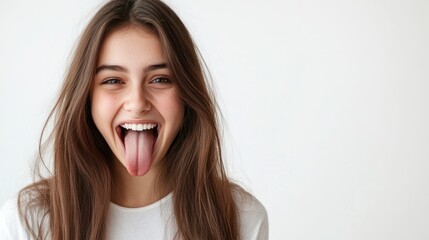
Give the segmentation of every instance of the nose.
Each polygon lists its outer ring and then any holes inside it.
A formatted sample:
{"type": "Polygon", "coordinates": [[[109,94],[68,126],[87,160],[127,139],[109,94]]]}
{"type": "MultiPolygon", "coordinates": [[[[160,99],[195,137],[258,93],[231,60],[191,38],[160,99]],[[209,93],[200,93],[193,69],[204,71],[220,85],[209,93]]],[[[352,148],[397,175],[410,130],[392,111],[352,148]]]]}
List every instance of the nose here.
{"type": "Polygon", "coordinates": [[[150,110],[151,106],[150,102],[148,98],[148,94],[144,94],[146,93],[139,87],[137,87],[133,89],[127,94],[127,98],[124,104],[124,109],[128,112],[136,114],[139,114],[150,110]]]}

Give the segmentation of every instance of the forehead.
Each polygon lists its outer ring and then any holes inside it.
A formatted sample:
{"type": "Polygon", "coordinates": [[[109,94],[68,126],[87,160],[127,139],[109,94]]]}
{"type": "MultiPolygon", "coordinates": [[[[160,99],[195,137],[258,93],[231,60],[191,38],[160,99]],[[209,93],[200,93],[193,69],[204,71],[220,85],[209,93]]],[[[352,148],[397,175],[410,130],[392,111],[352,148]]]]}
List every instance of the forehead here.
{"type": "Polygon", "coordinates": [[[98,56],[98,64],[102,64],[111,63],[128,65],[133,63],[138,64],[149,64],[153,62],[164,62],[164,54],[161,42],[158,36],[152,32],[140,26],[130,25],[132,26],[124,26],[113,30],[107,34],[102,43],[98,56]]]}

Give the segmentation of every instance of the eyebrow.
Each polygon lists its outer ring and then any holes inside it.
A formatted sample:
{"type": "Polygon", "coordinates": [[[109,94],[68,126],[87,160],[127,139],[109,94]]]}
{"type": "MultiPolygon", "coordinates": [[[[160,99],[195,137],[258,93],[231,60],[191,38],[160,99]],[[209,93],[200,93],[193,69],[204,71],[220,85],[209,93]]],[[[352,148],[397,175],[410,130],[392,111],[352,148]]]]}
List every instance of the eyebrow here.
{"type": "MultiPolygon", "coordinates": [[[[103,64],[103,65],[98,66],[96,70],[96,74],[102,71],[108,70],[115,71],[124,72],[128,72],[128,70],[126,67],[119,65],[107,65],[103,64]]],[[[145,73],[156,70],[160,69],[167,68],[167,64],[165,63],[161,63],[159,64],[155,64],[147,66],[143,69],[144,74],[145,73]]]]}

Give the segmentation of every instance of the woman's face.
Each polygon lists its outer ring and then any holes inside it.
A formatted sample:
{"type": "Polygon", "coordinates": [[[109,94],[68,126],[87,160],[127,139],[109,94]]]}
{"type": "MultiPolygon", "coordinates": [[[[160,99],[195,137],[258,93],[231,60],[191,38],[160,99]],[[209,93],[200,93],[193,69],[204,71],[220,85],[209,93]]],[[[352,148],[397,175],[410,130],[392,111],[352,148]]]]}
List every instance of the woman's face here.
{"type": "Polygon", "coordinates": [[[128,26],[111,32],[103,41],[98,58],[96,73],[93,83],[91,103],[91,109],[94,122],[118,160],[132,176],[142,176],[152,169],[156,169],[158,164],[165,155],[181,126],[184,116],[184,106],[179,97],[175,86],[172,81],[174,77],[166,62],[159,38],[140,27],[128,26]]]}

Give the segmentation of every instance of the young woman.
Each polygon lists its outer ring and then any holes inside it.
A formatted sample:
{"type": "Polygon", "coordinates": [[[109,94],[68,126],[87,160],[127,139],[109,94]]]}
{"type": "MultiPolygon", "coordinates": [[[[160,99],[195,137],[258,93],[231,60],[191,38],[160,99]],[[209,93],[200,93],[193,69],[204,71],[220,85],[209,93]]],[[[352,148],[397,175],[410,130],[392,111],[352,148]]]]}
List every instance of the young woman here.
{"type": "Polygon", "coordinates": [[[268,239],[268,221],[265,209],[255,198],[228,180],[223,166],[216,115],[216,105],[207,85],[199,58],[189,33],[175,13],[163,3],[157,0],[113,0],[108,2],[98,11],[84,31],[79,42],[59,96],[51,115],[55,121],[51,138],[53,146],[53,165],[52,174],[23,189],[17,199],[7,202],[0,212],[0,239],[223,239],[268,239]]]}

